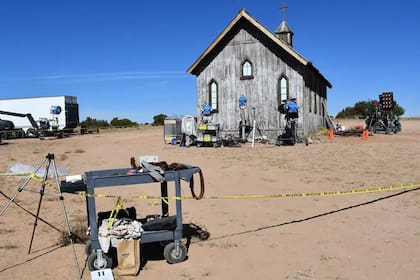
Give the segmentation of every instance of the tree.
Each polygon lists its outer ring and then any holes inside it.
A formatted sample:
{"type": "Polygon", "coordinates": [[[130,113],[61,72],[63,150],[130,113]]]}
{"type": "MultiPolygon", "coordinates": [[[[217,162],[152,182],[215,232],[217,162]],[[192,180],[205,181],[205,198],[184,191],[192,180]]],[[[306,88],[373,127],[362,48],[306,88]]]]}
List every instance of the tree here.
{"type": "Polygon", "coordinates": [[[400,116],[404,115],[405,111],[405,109],[398,105],[396,101],[394,99],[394,107],[392,111],[393,111],[393,112],[396,116],[400,116]]]}
{"type": "Polygon", "coordinates": [[[108,122],[104,120],[97,120],[93,118],[89,117],[87,117],[85,121],[80,122],[80,124],[82,127],[91,128],[99,128],[108,127],[110,126],[108,122]]]}
{"type": "MultiPolygon", "coordinates": [[[[365,118],[374,112],[375,112],[375,102],[373,101],[360,101],[355,103],[353,107],[347,107],[341,111],[337,114],[336,118],[365,118]]],[[[405,109],[399,106],[395,99],[394,100],[394,105],[392,111],[394,115],[399,116],[403,115],[405,111],[405,109]]]]}
{"type": "Polygon", "coordinates": [[[119,118],[115,117],[111,120],[111,125],[117,127],[129,127],[138,126],[138,123],[132,121],[126,118],[122,119],[117,119],[119,118]]]}
{"type": "Polygon", "coordinates": [[[166,119],[167,115],[161,114],[157,115],[156,114],[153,118],[154,122],[153,120],[152,126],[155,126],[164,125],[164,120],[166,119]]]}

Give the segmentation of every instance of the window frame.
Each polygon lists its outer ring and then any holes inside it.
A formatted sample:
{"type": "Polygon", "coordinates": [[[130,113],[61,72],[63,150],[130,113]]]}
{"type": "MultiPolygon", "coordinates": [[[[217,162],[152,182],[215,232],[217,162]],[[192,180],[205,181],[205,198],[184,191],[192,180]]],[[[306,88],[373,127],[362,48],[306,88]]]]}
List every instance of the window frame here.
{"type": "Polygon", "coordinates": [[[213,79],[212,79],[209,84],[209,104],[211,107],[213,113],[217,113],[219,109],[219,86],[217,82],[213,79]],[[214,92],[212,87],[215,86],[215,94],[216,96],[214,102],[213,101],[214,97],[213,96],[214,92]]]}
{"type": "Polygon", "coordinates": [[[247,59],[241,64],[241,79],[244,80],[248,79],[252,79],[254,78],[253,73],[254,75],[254,67],[251,61],[247,59]],[[250,73],[245,73],[245,69],[250,70],[250,73]],[[248,65],[248,66],[246,69],[245,66],[248,65]]]}
{"type": "Polygon", "coordinates": [[[278,103],[279,105],[284,104],[289,97],[289,80],[286,75],[283,74],[279,77],[278,82],[278,103]],[[282,100],[282,95],[284,92],[282,91],[283,89],[284,88],[286,89],[285,94],[285,98],[283,99],[282,100]],[[285,80],[286,84],[286,86],[284,87],[282,85],[282,80],[285,80]]]}

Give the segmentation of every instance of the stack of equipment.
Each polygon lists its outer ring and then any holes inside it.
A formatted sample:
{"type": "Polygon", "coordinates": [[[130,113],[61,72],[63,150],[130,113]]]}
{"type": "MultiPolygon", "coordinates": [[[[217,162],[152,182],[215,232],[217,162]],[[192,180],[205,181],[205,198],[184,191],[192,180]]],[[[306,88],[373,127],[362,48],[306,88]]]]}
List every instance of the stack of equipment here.
{"type": "Polygon", "coordinates": [[[366,129],[374,133],[379,132],[392,133],[396,133],[401,131],[401,125],[397,116],[394,114],[393,109],[394,107],[393,92],[386,92],[379,95],[379,104],[377,101],[373,101],[374,111],[367,117],[366,122],[366,129]]]}

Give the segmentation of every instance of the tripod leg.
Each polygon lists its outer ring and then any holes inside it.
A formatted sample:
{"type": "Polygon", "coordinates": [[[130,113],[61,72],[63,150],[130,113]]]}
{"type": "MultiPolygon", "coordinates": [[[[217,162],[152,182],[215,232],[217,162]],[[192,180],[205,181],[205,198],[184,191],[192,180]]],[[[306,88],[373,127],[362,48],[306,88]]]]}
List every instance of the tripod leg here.
{"type": "MultiPolygon", "coordinates": [[[[0,217],[14,201],[20,192],[22,192],[28,183],[29,183],[32,178],[33,177],[28,176],[24,182],[18,189],[8,202],[3,207],[0,212],[0,217]]],[[[34,171],[31,173],[36,174],[43,164],[46,162],[47,158],[43,159],[34,170],[34,171]]]]}
{"type": "Polygon", "coordinates": [[[80,279],[83,277],[82,272],[80,269],[80,265],[79,265],[76,252],[73,239],[73,235],[70,228],[68,217],[66,209],[64,202],[64,198],[61,191],[60,182],[59,182],[57,169],[55,164],[54,155],[52,155],[52,161],[55,179],[56,180],[57,192],[59,196],[61,202],[61,206],[63,213],[65,223],[69,240],[70,240],[73,250],[74,257],[75,261],[78,271],[80,279]]]}
{"type": "MultiPolygon", "coordinates": [[[[61,233],[62,231],[58,228],[50,223],[44,219],[40,217],[38,217],[39,220],[52,228],[57,231],[61,233]]],[[[35,218],[36,216],[35,214],[26,209],[18,203],[14,201],[13,202],[14,204],[28,214],[35,218]]],[[[10,200],[11,198],[5,194],[1,191],[0,190],[0,194],[5,197],[5,198],[10,200]]]]}
{"type": "Polygon", "coordinates": [[[38,207],[36,213],[35,221],[34,222],[32,234],[28,251],[28,254],[32,253],[31,252],[32,245],[36,228],[38,223],[39,216],[42,200],[45,192],[45,188],[46,182],[48,178],[48,174],[51,162],[50,158],[49,160],[45,172],[40,190],[40,198],[38,203],[38,207]]]}

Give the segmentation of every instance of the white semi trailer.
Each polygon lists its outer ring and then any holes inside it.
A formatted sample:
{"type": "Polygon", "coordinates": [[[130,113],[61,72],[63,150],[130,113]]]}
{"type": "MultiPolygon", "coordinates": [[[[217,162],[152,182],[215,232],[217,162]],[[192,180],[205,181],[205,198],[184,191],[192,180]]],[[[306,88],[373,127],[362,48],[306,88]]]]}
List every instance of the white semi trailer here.
{"type": "MultiPolygon", "coordinates": [[[[29,98],[7,99],[0,99],[0,111],[14,112],[20,114],[30,114],[37,123],[48,121],[53,129],[61,130],[66,129],[70,130],[76,128],[79,124],[79,109],[76,96],[53,96],[51,97],[37,97],[29,98]]],[[[29,118],[9,115],[0,115],[0,119],[12,121],[15,127],[26,131],[29,129],[33,129],[34,127],[29,118]]]]}

